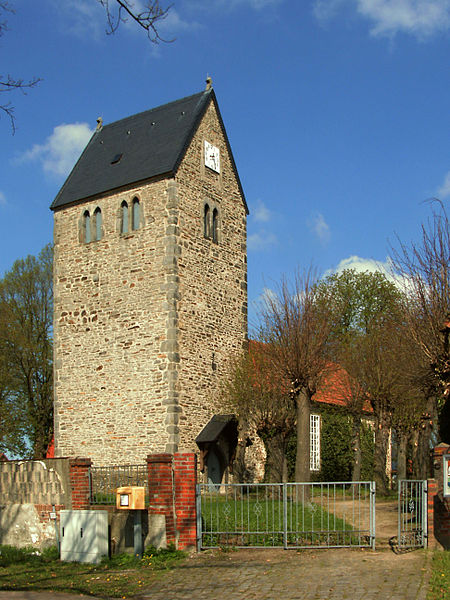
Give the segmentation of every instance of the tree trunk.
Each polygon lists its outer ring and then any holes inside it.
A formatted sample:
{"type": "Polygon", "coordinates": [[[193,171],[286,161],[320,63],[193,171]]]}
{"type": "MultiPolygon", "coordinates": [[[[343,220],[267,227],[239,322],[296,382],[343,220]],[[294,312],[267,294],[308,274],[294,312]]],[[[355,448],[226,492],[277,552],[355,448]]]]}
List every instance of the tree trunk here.
{"type": "Polygon", "coordinates": [[[287,470],[286,447],[286,440],[285,431],[274,427],[257,430],[264,443],[266,450],[266,461],[265,466],[264,481],[268,483],[274,483],[285,482],[287,470]]]}
{"type": "Polygon", "coordinates": [[[233,462],[233,483],[242,483],[246,481],[246,475],[245,452],[248,433],[249,428],[247,419],[239,418],[238,427],[238,439],[233,462]]]}
{"type": "Polygon", "coordinates": [[[378,493],[387,494],[388,490],[389,490],[387,472],[387,457],[389,438],[389,427],[388,416],[384,411],[380,411],[378,415],[376,415],[375,432],[374,466],[374,479],[376,483],[378,493]]]}
{"type": "Polygon", "coordinates": [[[305,387],[296,394],[295,401],[297,422],[296,426],[297,434],[296,463],[295,464],[295,482],[310,482],[310,401],[311,395],[305,387]]]}
{"type": "Polygon", "coordinates": [[[357,415],[353,415],[352,420],[352,442],[353,458],[352,477],[352,481],[361,481],[361,465],[362,461],[361,444],[361,419],[359,414],[357,415]]]}
{"type": "Polygon", "coordinates": [[[406,433],[398,429],[397,434],[397,481],[404,480],[407,478],[407,449],[408,437],[406,433]]]}

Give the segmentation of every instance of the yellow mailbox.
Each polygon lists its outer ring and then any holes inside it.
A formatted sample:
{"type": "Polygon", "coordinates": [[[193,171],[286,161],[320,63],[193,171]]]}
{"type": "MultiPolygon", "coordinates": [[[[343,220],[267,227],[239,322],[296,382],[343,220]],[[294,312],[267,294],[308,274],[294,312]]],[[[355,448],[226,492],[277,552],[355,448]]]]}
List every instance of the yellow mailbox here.
{"type": "Polygon", "coordinates": [[[141,510],[145,509],[145,487],[129,486],[127,487],[120,487],[116,489],[116,509],[141,510]]]}

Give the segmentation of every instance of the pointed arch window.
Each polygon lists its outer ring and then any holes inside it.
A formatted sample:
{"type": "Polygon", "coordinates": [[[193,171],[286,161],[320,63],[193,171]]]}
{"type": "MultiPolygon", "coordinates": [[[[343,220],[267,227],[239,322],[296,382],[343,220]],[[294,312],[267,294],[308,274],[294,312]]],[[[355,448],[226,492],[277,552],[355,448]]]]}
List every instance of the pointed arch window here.
{"type": "Polygon", "coordinates": [[[210,208],[208,204],[205,204],[204,207],[203,223],[204,233],[204,237],[208,239],[211,237],[210,222],[210,208]]]}
{"type": "Polygon", "coordinates": [[[129,229],[129,210],[128,203],[124,200],[121,204],[121,233],[124,234],[128,233],[129,229]]]}
{"type": "Polygon", "coordinates": [[[132,228],[133,230],[137,230],[139,228],[140,224],[140,203],[138,198],[134,198],[132,204],[132,228]]]}
{"type": "Polygon", "coordinates": [[[94,212],[94,216],[95,236],[95,240],[98,241],[102,238],[102,215],[101,210],[100,208],[96,208],[94,212]]]}
{"type": "Polygon", "coordinates": [[[212,241],[217,244],[218,242],[218,236],[219,218],[219,214],[217,208],[214,208],[212,215],[212,241]]]}
{"type": "Polygon", "coordinates": [[[83,238],[85,243],[90,243],[91,241],[91,230],[90,215],[89,211],[86,210],[83,215],[83,238]]]}

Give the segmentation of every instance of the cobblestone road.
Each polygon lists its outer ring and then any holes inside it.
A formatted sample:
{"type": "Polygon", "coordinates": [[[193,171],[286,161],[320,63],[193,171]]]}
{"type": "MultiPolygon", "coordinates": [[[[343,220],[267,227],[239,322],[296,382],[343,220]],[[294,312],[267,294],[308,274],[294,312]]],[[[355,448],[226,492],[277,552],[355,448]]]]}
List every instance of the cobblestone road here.
{"type": "Polygon", "coordinates": [[[428,567],[429,555],[423,550],[396,556],[390,549],[377,552],[366,550],[334,550],[311,551],[249,550],[225,553],[204,553],[193,556],[181,566],[158,581],[140,597],[144,600],[212,600],[216,598],[227,600],[374,600],[425,600],[428,578],[428,567]]]}

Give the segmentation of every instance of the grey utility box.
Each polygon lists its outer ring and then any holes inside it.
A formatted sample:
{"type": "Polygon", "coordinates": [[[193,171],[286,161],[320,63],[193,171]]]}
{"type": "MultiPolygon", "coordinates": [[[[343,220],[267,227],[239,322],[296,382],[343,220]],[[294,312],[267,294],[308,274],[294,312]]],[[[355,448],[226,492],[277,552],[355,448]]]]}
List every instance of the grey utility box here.
{"type": "Polygon", "coordinates": [[[74,510],[60,510],[60,519],[61,560],[66,561],[74,561],[92,563],[99,563],[104,556],[108,556],[108,515],[107,511],[74,510]]]}

